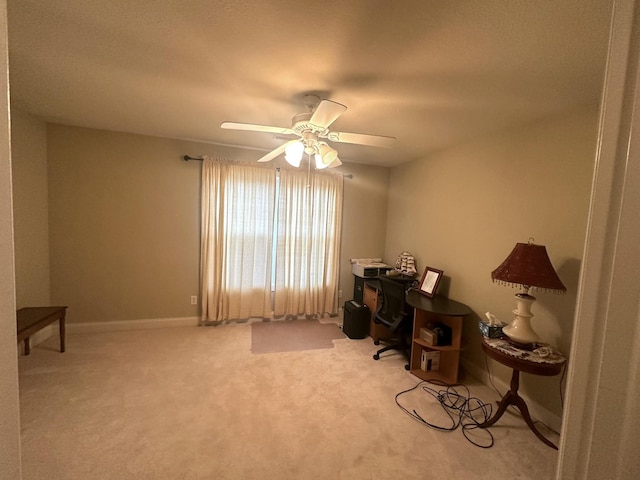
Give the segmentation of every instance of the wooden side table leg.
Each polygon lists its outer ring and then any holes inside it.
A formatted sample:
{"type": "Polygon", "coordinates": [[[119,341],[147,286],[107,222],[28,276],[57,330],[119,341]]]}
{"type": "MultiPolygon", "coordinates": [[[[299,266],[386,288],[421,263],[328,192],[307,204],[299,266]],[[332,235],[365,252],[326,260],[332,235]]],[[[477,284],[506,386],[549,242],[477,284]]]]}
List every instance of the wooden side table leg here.
{"type": "Polygon", "coordinates": [[[516,407],[521,411],[522,416],[529,427],[538,438],[544,443],[554,449],[558,450],[557,446],[554,444],[541,434],[535,426],[531,418],[529,413],[528,408],[525,402],[521,397],[517,396],[515,403],[516,407]]]}
{"type": "Polygon", "coordinates": [[[531,418],[525,401],[518,395],[519,383],[519,371],[514,368],[511,381],[510,390],[507,392],[499,403],[499,408],[496,414],[490,419],[482,424],[479,425],[479,428],[486,428],[491,426],[496,423],[506,410],[509,405],[513,405],[517,407],[526,423],[536,436],[544,443],[557,451],[557,446],[550,441],[539,432],[535,426],[531,418]]]}
{"type": "Polygon", "coordinates": [[[29,337],[28,337],[24,339],[24,353],[25,355],[29,355],[30,353],[30,344],[29,337]]]}
{"type": "Polygon", "coordinates": [[[65,352],[65,317],[64,312],[62,316],[59,320],[59,324],[60,344],[60,352],[63,353],[65,352]]]}
{"type": "Polygon", "coordinates": [[[478,426],[480,428],[486,428],[491,426],[499,420],[506,410],[509,405],[516,404],[518,399],[521,398],[516,394],[519,387],[519,371],[514,368],[512,375],[510,389],[498,403],[498,409],[495,415],[490,419],[478,426]]]}

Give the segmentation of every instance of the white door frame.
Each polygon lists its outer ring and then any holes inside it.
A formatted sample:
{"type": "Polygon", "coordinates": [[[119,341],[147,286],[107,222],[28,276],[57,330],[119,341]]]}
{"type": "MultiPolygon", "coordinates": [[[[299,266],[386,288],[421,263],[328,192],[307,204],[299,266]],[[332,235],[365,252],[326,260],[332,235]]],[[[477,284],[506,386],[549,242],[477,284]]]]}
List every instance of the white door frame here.
{"type": "Polygon", "coordinates": [[[640,83],[638,79],[638,61],[640,57],[640,28],[634,0],[615,0],[600,119],[594,177],[569,367],[567,390],[557,474],[557,479],[632,479],[640,472],[638,429],[639,391],[637,387],[640,363],[640,136],[636,122],[640,109],[640,83]]]}

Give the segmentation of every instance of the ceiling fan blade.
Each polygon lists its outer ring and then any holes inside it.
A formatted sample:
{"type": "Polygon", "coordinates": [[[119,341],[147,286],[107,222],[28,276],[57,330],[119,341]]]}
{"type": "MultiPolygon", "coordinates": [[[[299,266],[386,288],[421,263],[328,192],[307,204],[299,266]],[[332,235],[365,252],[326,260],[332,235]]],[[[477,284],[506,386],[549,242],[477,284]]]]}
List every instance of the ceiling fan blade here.
{"type": "Polygon", "coordinates": [[[387,148],[391,148],[395,143],[397,139],[394,137],[373,135],[341,132],[330,132],[327,136],[328,139],[335,142],[357,144],[380,147],[387,148]]]}
{"type": "Polygon", "coordinates": [[[333,123],[340,115],[346,111],[347,107],[339,103],[328,100],[322,100],[309,120],[309,123],[322,129],[323,130],[333,123]]]}
{"type": "Polygon", "coordinates": [[[286,148],[291,144],[299,141],[299,139],[295,139],[285,143],[278,147],[274,150],[268,153],[256,161],[259,162],[267,162],[272,160],[281,154],[284,153],[286,148]]]}
{"type": "Polygon", "coordinates": [[[269,126],[254,124],[245,123],[229,122],[224,122],[221,124],[221,128],[226,129],[261,132],[279,134],[296,134],[292,129],[284,127],[269,126]]]}

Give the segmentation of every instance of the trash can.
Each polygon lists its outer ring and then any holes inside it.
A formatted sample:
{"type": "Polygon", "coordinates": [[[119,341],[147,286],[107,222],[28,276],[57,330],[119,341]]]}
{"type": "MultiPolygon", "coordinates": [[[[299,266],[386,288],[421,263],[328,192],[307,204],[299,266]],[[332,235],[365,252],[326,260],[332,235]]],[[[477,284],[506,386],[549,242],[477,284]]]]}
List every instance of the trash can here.
{"type": "Polygon", "coordinates": [[[362,339],[367,337],[369,333],[369,326],[371,313],[367,306],[362,305],[354,300],[344,302],[343,332],[351,339],[362,339]]]}

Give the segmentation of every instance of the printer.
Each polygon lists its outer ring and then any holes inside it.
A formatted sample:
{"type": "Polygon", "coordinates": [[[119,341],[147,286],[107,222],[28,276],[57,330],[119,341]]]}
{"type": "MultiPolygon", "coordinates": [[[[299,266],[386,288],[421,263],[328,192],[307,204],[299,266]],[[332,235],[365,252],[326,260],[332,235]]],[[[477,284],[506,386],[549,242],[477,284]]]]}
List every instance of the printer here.
{"type": "Polygon", "coordinates": [[[386,274],[386,272],[394,268],[382,262],[382,258],[360,258],[358,259],[351,259],[352,269],[352,273],[357,277],[364,278],[375,277],[386,274]]]}
{"type": "Polygon", "coordinates": [[[365,279],[375,277],[386,274],[392,267],[382,262],[381,258],[355,258],[350,260],[352,267],[352,272],[354,276],[354,287],[353,300],[359,304],[363,304],[364,297],[363,299],[365,279]]]}

